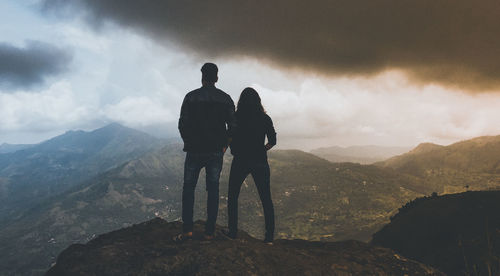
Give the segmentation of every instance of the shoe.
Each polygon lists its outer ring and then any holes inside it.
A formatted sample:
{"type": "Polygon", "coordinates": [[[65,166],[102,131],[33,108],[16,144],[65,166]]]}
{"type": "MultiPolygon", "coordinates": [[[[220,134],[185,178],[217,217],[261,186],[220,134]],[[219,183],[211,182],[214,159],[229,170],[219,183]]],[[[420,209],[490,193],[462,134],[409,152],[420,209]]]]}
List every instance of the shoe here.
{"type": "Polygon", "coordinates": [[[206,241],[210,241],[214,240],[215,236],[215,235],[204,234],[203,236],[203,240],[206,241]]]}
{"type": "Polygon", "coordinates": [[[224,229],[221,231],[225,237],[231,240],[233,240],[237,238],[237,234],[235,233],[233,233],[226,229],[224,229]]]}
{"type": "Polygon", "coordinates": [[[273,245],[273,239],[265,238],[263,242],[268,245],[273,245]]]}
{"type": "Polygon", "coordinates": [[[185,232],[187,233],[182,233],[175,236],[171,239],[175,242],[180,243],[193,238],[193,232],[185,232]]]}

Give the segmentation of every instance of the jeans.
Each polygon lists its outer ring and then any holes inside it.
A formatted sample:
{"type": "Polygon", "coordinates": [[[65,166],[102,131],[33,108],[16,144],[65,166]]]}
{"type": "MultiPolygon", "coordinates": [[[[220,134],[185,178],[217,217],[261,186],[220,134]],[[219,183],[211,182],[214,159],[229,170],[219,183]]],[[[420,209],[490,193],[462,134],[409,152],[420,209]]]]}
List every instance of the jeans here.
{"type": "Polygon", "coordinates": [[[232,162],[229,180],[228,201],[228,222],[229,232],[233,234],[237,234],[238,214],[238,199],[241,188],[241,186],[248,174],[251,174],[255,182],[264,211],[265,223],[265,228],[266,232],[265,237],[265,241],[272,241],[274,236],[275,221],[274,220],[274,209],[271,197],[270,184],[270,169],[266,158],[254,160],[235,157],[232,162]]]}
{"type": "Polygon", "coordinates": [[[208,194],[207,201],[207,219],[205,227],[205,234],[209,235],[213,235],[215,231],[215,226],[218,213],[219,199],[219,180],[223,162],[223,157],[224,153],[222,152],[202,153],[197,153],[187,152],[184,167],[184,182],[182,196],[182,211],[183,231],[184,233],[193,231],[193,218],[194,198],[195,190],[199,176],[200,171],[204,166],[206,173],[206,189],[208,194]]]}

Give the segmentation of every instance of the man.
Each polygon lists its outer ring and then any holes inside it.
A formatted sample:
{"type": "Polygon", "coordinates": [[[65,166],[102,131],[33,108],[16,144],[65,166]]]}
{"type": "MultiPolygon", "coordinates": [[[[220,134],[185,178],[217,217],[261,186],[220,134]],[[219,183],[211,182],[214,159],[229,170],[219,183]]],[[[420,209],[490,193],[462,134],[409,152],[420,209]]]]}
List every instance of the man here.
{"type": "Polygon", "coordinates": [[[194,193],[201,168],[205,168],[206,174],[206,189],[208,193],[207,202],[207,218],[205,229],[204,238],[209,240],[214,238],[215,226],[218,212],[219,198],[219,179],[222,168],[223,156],[231,140],[233,127],[235,123],[234,116],[235,109],[234,103],[229,95],[214,86],[218,79],[218,67],[212,63],[206,63],[201,67],[202,77],[202,87],[190,92],[185,96],[182,106],[178,126],[181,136],[184,142],[184,151],[187,152],[184,167],[184,180],[182,196],[182,210],[183,232],[173,239],[177,241],[182,241],[193,237],[193,221],[194,193]]]}

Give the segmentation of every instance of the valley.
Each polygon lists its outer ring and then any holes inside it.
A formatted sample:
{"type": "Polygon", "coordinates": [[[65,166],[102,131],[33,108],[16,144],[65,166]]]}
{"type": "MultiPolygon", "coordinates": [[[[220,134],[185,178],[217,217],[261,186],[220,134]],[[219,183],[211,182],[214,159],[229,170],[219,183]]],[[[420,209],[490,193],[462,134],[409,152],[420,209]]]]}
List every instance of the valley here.
{"type": "MultiPolygon", "coordinates": [[[[447,146],[421,145],[408,153],[371,165],[364,165],[353,163],[333,163],[309,153],[297,150],[273,150],[268,154],[271,171],[272,194],[276,213],[276,237],[283,239],[300,239],[316,241],[338,241],[352,239],[368,242],[371,236],[389,222],[401,206],[412,200],[435,192],[439,194],[467,190],[496,189],[499,183],[494,158],[488,163],[473,164],[480,158],[495,154],[497,139],[480,139],[484,152],[477,148],[477,141],[447,146]],[[464,171],[463,166],[468,166],[470,170],[464,171]],[[464,161],[457,162],[457,155],[464,161]]],[[[0,262],[0,269],[8,274],[31,275],[43,274],[55,260],[58,254],[70,244],[86,242],[101,234],[158,217],[170,221],[178,221],[180,217],[184,154],[181,144],[169,143],[157,149],[143,148],[146,153],[102,172],[69,186],[62,192],[49,196],[7,223],[0,230],[0,243],[2,252],[9,252],[0,262]]],[[[252,178],[248,177],[243,185],[239,202],[240,228],[258,239],[263,235],[263,213],[252,178]]],[[[226,153],[220,184],[221,195],[218,225],[226,224],[227,185],[231,156],[226,153]]],[[[203,170],[196,191],[195,219],[205,219],[205,195],[203,170]]],[[[0,178],[0,190],[9,191],[8,183],[13,178],[0,178]]],[[[100,152],[100,156],[112,155],[114,149],[100,152]]],[[[103,160],[115,160],[124,160],[114,157],[103,160]]],[[[54,169],[60,173],[64,168],[54,169]]]]}

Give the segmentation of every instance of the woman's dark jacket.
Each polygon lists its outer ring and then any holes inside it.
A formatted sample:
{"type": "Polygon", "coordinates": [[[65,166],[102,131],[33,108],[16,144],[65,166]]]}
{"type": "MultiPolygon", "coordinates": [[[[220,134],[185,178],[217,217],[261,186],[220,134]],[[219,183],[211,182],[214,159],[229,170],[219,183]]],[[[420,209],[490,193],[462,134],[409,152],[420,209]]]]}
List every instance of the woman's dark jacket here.
{"type": "Polygon", "coordinates": [[[235,116],[236,120],[236,126],[233,132],[233,139],[230,146],[231,148],[231,152],[235,157],[255,160],[256,159],[262,160],[263,159],[267,159],[267,155],[265,147],[265,139],[267,135],[269,145],[276,145],[276,133],[271,118],[266,114],[262,112],[247,114],[243,114],[240,112],[236,112],[235,116]]]}

